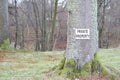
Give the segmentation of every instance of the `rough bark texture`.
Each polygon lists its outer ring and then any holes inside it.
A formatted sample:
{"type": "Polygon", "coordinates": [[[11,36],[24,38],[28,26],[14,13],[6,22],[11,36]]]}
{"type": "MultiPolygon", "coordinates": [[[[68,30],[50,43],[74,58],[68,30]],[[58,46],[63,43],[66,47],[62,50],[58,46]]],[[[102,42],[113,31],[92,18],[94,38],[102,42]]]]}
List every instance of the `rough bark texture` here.
{"type": "Polygon", "coordinates": [[[0,0],[0,43],[4,41],[3,40],[7,39],[8,37],[8,1],[6,0],[0,0]]]}
{"type": "Polygon", "coordinates": [[[17,45],[18,41],[18,30],[19,26],[18,21],[18,15],[17,4],[18,6],[17,2],[18,4],[17,0],[15,0],[15,24],[16,28],[15,33],[15,43],[14,47],[17,48],[18,43],[17,45]]]}
{"type": "Polygon", "coordinates": [[[49,45],[50,43],[49,48],[49,50],[52,51],[54,46],[54,40],[55,42],[54,38],[54,35],[56,23],[57,11],[58,4],[58,0],[56,0],[55,3],[54,16],[53,17],[52,24],[52,28],[50,38],[49,45]]]}
{"type": "Polygon", "coordinates": [[[67,41],[67,47],[66,51],[65,56],[66,59],[70,59],[73,58],[76,62],[76,68],[78,69],[82,67],[85,63],[91,61],[94,57],[94,55],[98,48],[98,39],[97,22],[97,0],[68,0],[67,9],[69,13],[68,22],[68,29],[67,29],[68,31],[67,36],[68,34],[67,41]],[[76,39],[75,36],[76,36],[75,33],[75,29],[83,29],[85,28],[90,29],[90,39],[76,39]]]}
{"type": "Polygon", "coordinates": [[[41,51],[46,51],[47,49],[46,42],[47,44],[46,38],[47,40],[47,36],[46,33],[47,35],[46,27],[47,29],[46,24],[46,0],[42,0],[42,28],[41,33],[42,31],[41,40],[41,51]]]}

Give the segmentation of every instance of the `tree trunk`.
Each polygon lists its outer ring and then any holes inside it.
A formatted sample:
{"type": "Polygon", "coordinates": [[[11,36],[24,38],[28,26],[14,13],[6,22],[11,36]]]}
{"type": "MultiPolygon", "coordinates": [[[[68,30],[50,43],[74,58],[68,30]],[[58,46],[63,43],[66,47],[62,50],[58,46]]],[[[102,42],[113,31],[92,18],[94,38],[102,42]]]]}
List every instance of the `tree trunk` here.
{"type": "Polygon", "coordinates": [[[52,26],[50,38],[49,45],[49,50],[52,51],[53,50],[54,42],[54,35],[56,23],[57,10],[58,4],[58,0],[56,0],[55,3],[54,13],[52,22],[52,26]]]}
{"type": "Polygon", "coordinates": [[[47,40],[47,36],[46,33],[47,35],[46,28],[46,0],[42,0],[42,23],[41,36],[41,51],[46,51],[47,50],[46,43],[47,45],[47,41],[46,38],[47,40]]]}
{"type": "Polygon", "coordinates": [[[39,26],[40,28],[39,22],[39,18],[38,20],[39,16],[39,12],[37,4],[34,0],[32,0],[33,9],[35,18],[36,25],[35,30],[36,40],[35,47],[35,51],[39,51],[40,50],[40,46],[39,33],[39,26]]]}
{"type": "Polygon", "coordinates": [[[8,26],[8,0],[0,0],[0,43],[4,41],[2,40],[8,39],[9,35],[8,26]]]}
{"type": "Polygon", "coordinates": [[[103,43],[104,45],[103,40],[103,35],[105,34],[103,34],[105,31],[104,25],[105,21],[105,0],[98,0],[98,22],[99,36],[99,48],[103,48],[103,43]]]}
{"type": "Polygon", "coordinates": [[[24,31],[25,27],[26,26],[22,25],[22,34],[21,38],[22,36],[21,48],[22,49],[24,49],[25,45],[24,46],[25,39],[24,35],[25,29],[24,31]]]}
{"type": "Polygon", "coordinates": [[[16,26],[15,37],[15,43],[14,47],[17,48],[17,47],[18,43],[17,45],[18,41],[18,15],[17,4],[17,0],[15,0],[15,22],[16,26]]]}
{"type": "Polygon", "coordinates": [[[68,0],[67,9],[69,13],[68,16],[69,14],[68,21],[67,42],[67,46],[65,56],[66,60],[73,59],[74,59],[76,64],[75,67],[76,69],[80,69],[84,64],[92,60],[93,58],[94,60],[94,55],[96,52],[98,48],[98,39],[97,22],[97,0],[68,0]],[[89,32],[90,30],[90,34],[86,35],[89,37],[87,38],[80,38],[80,37],[82,33],[78,34],[77,33],[76,31],[78,31],[78,32],[83,29],[83,30],[84,31],[89,32]]]}

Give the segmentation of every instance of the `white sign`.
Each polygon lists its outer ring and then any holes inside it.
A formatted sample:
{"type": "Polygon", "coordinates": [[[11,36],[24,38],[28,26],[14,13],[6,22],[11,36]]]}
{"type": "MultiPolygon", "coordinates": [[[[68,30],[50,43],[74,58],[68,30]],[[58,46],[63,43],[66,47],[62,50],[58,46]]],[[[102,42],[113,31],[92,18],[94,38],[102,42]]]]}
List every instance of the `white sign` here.
{"type": "Polygon", "coordinates": [[[90,29],[75,29],[76,39],[90,39],[90,29]]]}

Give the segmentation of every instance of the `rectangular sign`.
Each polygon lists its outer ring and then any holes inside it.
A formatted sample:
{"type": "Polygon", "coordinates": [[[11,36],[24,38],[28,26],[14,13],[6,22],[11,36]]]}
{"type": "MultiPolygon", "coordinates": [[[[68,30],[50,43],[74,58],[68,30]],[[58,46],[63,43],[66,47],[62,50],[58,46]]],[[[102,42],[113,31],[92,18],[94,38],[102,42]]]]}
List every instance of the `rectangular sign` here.
{"type": "Polygon", "coordinates": [[[75,29],[76,39],[90,39],[90,29],[75,29]]]}

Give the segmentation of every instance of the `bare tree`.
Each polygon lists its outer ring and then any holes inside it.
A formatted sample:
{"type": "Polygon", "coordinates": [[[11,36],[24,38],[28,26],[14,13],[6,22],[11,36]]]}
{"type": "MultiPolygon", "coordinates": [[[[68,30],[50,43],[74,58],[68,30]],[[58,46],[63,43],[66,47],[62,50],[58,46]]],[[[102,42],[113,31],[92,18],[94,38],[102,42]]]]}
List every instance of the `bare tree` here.
{"type": "Polygon", "coordinates": [[[106,11],[106,8],[111,1],[111,0],[99,0],[97,1],[98,3],[97,4],[98,4],[98,29],[99,29],[99,48],[103,48],[103,47],[108,48],[108,34],[106,34],[106,30],[107,28],[105,27],[105,15],[106,15],[106,12],[105,12],[106,11]],[[104,36],[106,36],[106,39],[104,39],[104,36]],[[103,36],[104,35],[104,36],[103,36]]]}
{"type": "Polygon", "coordinates": [[[58,4],[58,0],[56,0],[55,3],[54,13],[52,23],[51,33],[49,34],[51,34],[50,37],[49,46],[49,50],[53,50],[54,40],[55,35],[54,31],[55,33],[56,20],[57,10],[58,4]]]}
{"type": "MultiPolygon", "coordinates": [[[[24,45],[28,45],[28,42],[31,40],[32,41],[34,45],[34,49],[37,51],[39,50],[44,51],[49,50],[53,50],[53,46],[55,46],[55,41],[56,43],[55,38],[56,36],[54,35],[58,35],[57,30],[56,22],[58,26],[59,25],[57,19],[56,19],[58,15],[56,14],[64,11],[57,11],[58,6],[63,6],[63,2],[61,5],[58,5],[58,0],[29,0],[25,1],[27,0],[22,0],[22,1],[17,7],[17,13],[19,13],[19,16],[17,18],[18,18],[17,22],[19,23],[19,30],[17,32],[19,31],[19,33],[17,33],[17,39],[16,38],[15,41],[17,40],[17,45],[18,44],[21,43],[21,47],[23,47],[23,43],[24,45]],[[34,35],[36,36],[33,37],[33,35],[34,35]],[[32,33],[32,36],[29,36],[31,35],[32,33]],[[34,30],[31,30],[32,29],[34,30]],[[21,39],[18,39],[19,38],[21,39]]],[[[15,19],[15,24],[14,22],[12,23],[16,25],[16,18],[16,16],[15,19]]],[[[15,16],[15,12],[11,15],[15,16]]],[[[14,40],[13,38],[12,41],[14,41],[14,40]]]]}
{"type": "Polygon", "coordinates": [[[39,34],[39,25],[40,27],[39,22],[39,12],[38,7],[35,1],[33,0],[32,1],[34,14],[35,16],[36,28],[35,27],[36,38],[36,44],[35,49],[36,51],[40,50],[40,42],[38,32],[39,34]]]}
{"type": "Polygon", "coordinates": [[[8,23],[8,1],[6,0],[0,0],[0,43],[4,41],[3,40],[10,38],[9,37],[8,23]]]}
{"type": "Polygon", "coordinates": [[[17,4],[17,0],[13,0],[15,1],[15,22],[16,26],[15,37],[15,43],[14,47],[17,48],[18,38],[18,15],[17,4]]]}

